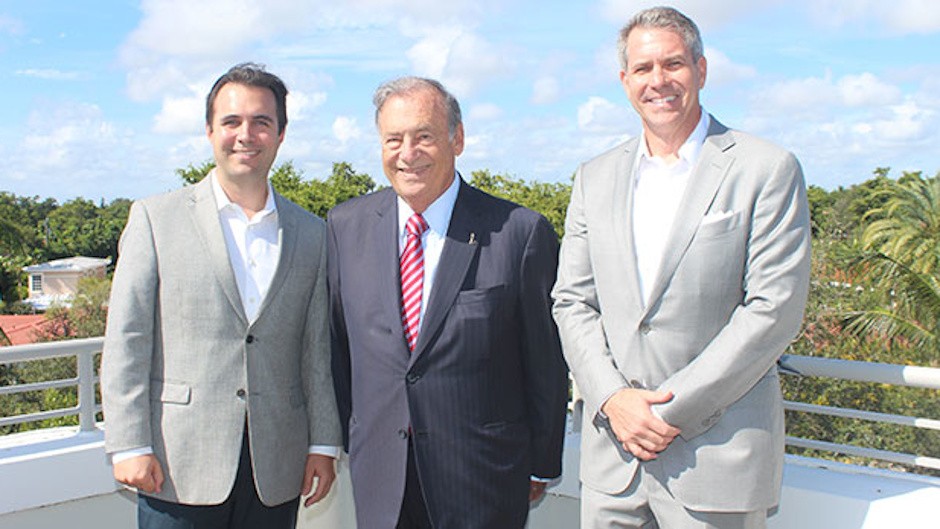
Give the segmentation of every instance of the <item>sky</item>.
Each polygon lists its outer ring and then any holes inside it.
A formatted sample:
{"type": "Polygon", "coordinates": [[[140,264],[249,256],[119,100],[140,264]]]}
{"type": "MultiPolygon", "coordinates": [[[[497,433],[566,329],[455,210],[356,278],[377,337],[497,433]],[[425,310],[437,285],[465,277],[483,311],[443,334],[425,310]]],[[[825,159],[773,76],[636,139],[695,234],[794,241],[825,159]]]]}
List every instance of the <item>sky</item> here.
{"type": "MultiPolygon", "coordinates": [[[[65,201],[79,196],[93,200],[134,199],[180,187],[175,170],[212,158],[205,132],[204,99],[213,82],[232,65],[246,60],[264,64],[288,84],[289,127],[276,164],[292,161],[307,179],[326,179],[334,162],[350,162],[354,169],[385,185],[371,99],[377,85],[404,74],[438,78],[461,101],[467,143],[457,167],[465,175],[484,169],[529,181],[568,182],[580,163],[639,133],[642,127],[621,86],[616,51],[617,32],[635,11],[661,2],[602,0],[103,0],[0,0],[0,191],[65,201]]],[[[807,182],[830,190],[868,180],[876,168],[890,167],[892,176],[914,170],[932,176],[940,171],[940,4],[934,0],[687,0],[671,3],[696,21],[703,35],[708,72],[701,98],[705,108],[724,124],[764,137],[797,154],[807,182]]]]}

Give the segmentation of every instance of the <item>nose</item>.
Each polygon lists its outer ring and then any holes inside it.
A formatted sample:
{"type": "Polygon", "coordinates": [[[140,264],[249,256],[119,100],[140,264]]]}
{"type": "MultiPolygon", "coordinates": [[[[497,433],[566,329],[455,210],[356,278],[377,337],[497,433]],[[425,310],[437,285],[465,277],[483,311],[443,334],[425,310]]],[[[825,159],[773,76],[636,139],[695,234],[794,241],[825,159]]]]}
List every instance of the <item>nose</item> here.
{"type": "Polygon", "coordinates": [[[419,152],[417,146],[417,142],[413,139],[406,136],[403,140],[401,150],[399,156],[406,163],[410,163],[417,159],[419,152]]]}
{"type": "Polygon", "coordinates": [[[251,138],[253,134],[253,130],[252,126],[250,122],[246,120],[246,121],[240,124],[236,131],[236,139],[240,142],[248,142],[251,138]]]}
{"type": "Polygon", "coordinates": [[[667,76],[666,77],[665,71],[658,65],[653,67],[651,72],[650,79],[650,84],[653,86],[661,86],[665,84],[667,76]]]}

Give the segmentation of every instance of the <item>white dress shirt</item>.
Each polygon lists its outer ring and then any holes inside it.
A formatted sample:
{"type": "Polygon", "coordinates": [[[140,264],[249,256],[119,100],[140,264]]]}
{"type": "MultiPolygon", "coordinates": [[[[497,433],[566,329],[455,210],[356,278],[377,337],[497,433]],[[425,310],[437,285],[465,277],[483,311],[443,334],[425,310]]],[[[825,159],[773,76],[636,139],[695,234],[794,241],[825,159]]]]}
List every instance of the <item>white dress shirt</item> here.
{"type": "Polygon", "coordinates": [[[640,152],[636,159],[633,201],[633,231],[638,272],[643,302],[648,303],[652,288],[660,271],[660,266],[678,209],[706,136],[709,123],[708,113],[702,108],[701,117],[696,127],[678,151],[678,159],[669,165],[663,158],[651,156],[644,134],[640,139],[640,152]]]}
{"type": "MultiPolygon", "coordinates": [[[[249,322],[253,322],[272,282],[280,257],[280,246],[278,216],[273,189],[267,181],[267,198],[263,208],[250,218],[241,207],[230,200],[218,181],[214,169],[209,175],[218,211],[221,226],[244,312],[249,322]]],[[[153,453],[151,446],[114,453],[111,460],[114,464],[133,457],[153,453]]],[[[339,455],[339,447],[322,445],[311,445],[308,453],[326,455],[335,458],[339,455]]]]}

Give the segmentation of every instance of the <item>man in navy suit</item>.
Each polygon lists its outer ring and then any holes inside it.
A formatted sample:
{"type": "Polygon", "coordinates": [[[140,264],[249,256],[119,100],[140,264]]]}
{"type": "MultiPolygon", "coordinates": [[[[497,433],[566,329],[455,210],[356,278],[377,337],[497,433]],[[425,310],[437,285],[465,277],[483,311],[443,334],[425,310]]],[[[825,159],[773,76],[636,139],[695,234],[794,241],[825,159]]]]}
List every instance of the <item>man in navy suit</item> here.
{"type": "Polygon", "coordinates": [[[375,93],[376,120],[382,145],[383,167],[392,187],[336,206],[328,220],[333,371],[346,448],[349,452],[358,524],[369,529],[441,527],[452,528],[522,528],[528,515],[528,501],[542,495],[546,481],[560,475],[567,394],[566,370],[551,312],[550,291],[556,274],[558,240],[549,222],[537,213],[469,187],[456,173],[455,160],[465,145],[458,101],[435,81],[407,76],[382,85],[375,93]],[[410,282],[413,270],[400,268],[412,260],[412,249],[418,250],[418,286],[402,295],[402,276],[410,282]],[[421,223],[423,229],[410,234],[410,223],[421,223]]]}

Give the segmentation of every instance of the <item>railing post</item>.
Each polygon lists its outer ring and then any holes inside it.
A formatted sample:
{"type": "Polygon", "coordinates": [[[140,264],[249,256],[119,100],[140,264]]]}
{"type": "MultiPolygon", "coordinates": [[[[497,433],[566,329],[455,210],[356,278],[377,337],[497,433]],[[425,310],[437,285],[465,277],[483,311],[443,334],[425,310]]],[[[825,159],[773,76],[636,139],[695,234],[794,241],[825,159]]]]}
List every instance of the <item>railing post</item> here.
{"type": "Polygon", "coordinates": [[[81,352],[77,355],[78,387],[79,420],[80,432],[89,432],[95,430],[95,400],[94,353],[88,352],[81,352]]]}

